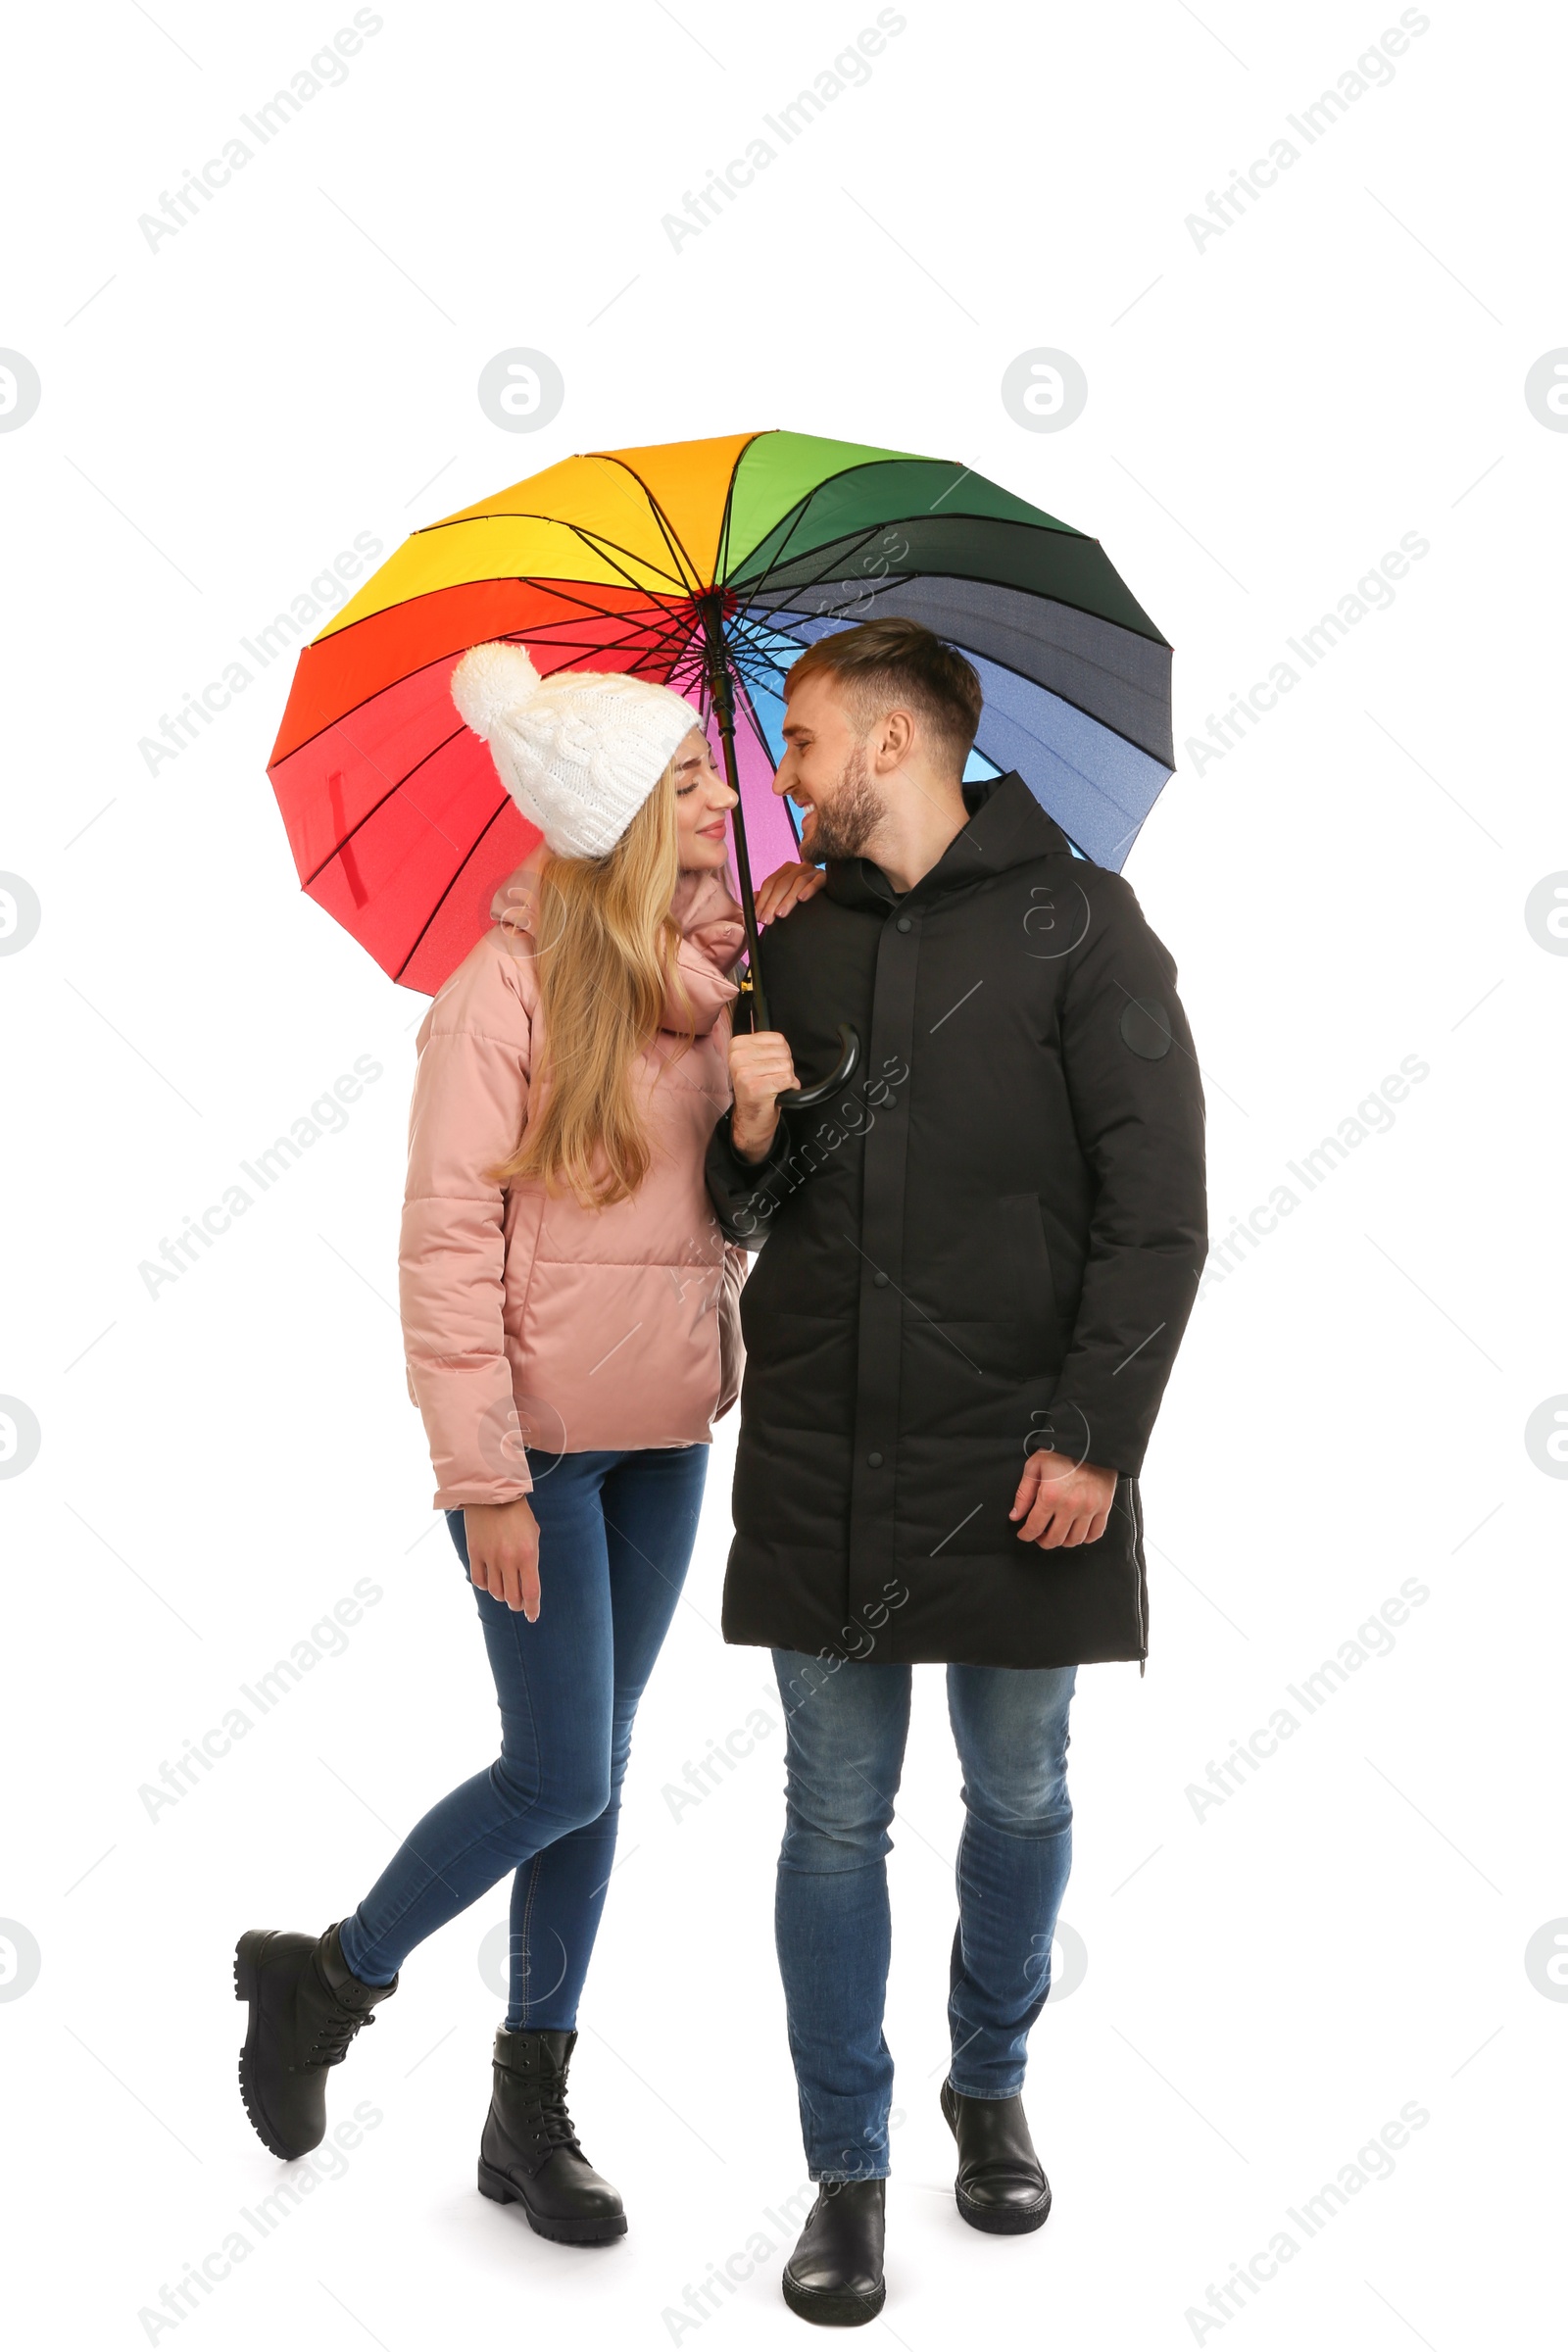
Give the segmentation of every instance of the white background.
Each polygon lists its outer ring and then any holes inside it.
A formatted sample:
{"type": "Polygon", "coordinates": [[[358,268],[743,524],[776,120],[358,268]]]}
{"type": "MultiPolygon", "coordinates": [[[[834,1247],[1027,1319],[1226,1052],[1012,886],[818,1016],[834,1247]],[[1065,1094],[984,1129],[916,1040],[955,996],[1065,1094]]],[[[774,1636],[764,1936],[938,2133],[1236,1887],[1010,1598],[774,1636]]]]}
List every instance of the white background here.
{"type": "Polygon", "coordinates": [[[1568,441],[1526,407],[1526,370],[1568,339],[1559,238],[1562,27],[1542,11],[1435,5],[1396,70],[1309,148],[1285,126],[1399,17],[1365,0],[1302,10],[1148,0],[1111,10],[912,3],[881,58],[717,221],[674,252],[661,220],[875,18],[847,0],[769,11],[620,0],[591,12],[390,4],[351,68],[156,251],[137,224],[351,18],[321,5],[101,4],[13,24],[5,182],[13,251],[0,339],[39,369],[41,406],[0,444],[7,534],[4,866],[38,894],[38,936],[0,963],[9,1114],[2,1390],[38,1417],[38,1458],[0,1488],[6,1539],[4,1916],[37,1941],[37,1982],[1,2005],[12,2324],[22,2342],[356,2345],[525,2340],[620,2347],[786,2341],[776,2208],[804,2180],[770,1936],[782,1734],[678,1821],[661,1790],[765,1699],[766,1658],[717,1639],[731,1442],[716,1445],[698,1561],[639,1726],[618,1870],[585,2004],[573,2101],[590,2154],[626,2192],[631,2236],[598,2255],[546,2246],[472,2187],[498,2001],[477,1964],[505,1887],[430,1940],[332,2085],[334,2117],[368,2099],[383,2120],[266,2240],[236,2218],[279,2180],[238,2105],[230,1947],[248,1925],[318,1929],[353,1905],[419,1812],[492,1754],[495,1713],[471,1601],[439,1521],[391,1309],[415,999],[300,895],[265,770],[292,665],[280,660],[155,776],[137,747],[358,533],[403,534],[576,450],[781,425],[956,458],[1096,535],[1174,644],[1179,747],[1410,531],[1431,551],[1238,749],[1181,760],[1127,871],[1174,956],[1207,1081],[1216,1238],[1408,1055],[1431,1074],[1196,1310],[1148,1466],[1152,1661],[1083,1672],[1072,1754],[1078,1857],[1064,1906],[1088,1972],[1038,2025],[1027,2100],[1057,2203],[1042,2234],[990,2240],[958,2222],[938,2106],[957,1795],[939,1670],[921,1669],[893,1869],[898,2125],[884,2334],[925,2352],[979,2325],[994,2343],[1460,2346],[1520,2340],[1556,2302],[1564,1992],[1525,1947],[1567,1909],[1559,1808],[1563,1487],[1526,1453],[1527,1417],[1568,1388],[1558,1193],[1564,962],[1526,929],[1526,896],[1568,862],[1560,802],[1561,513],[1568,441]],[[176,1283],[150,1297],[137,1268],[362,1054],[384,1067],[349,1117],[176,1283]],[[382,1591],[352,1636],[178,1803],[150,1818],[137,1791],[366,1576],[382,1591]],[[1188,1791],[1410,1577],[1429,1597],[1246,1785],[1199,1818],[1188,1791]],[[480,368],[517,344],[558,361],[566,402],[534,436],[499,431],[475,400],[480,368]],[[1079,360],[1090,400],[1066,431],[1021,430],[999,395],[1007,363],[1044,345],[1079,360]],[[1286,2219],[1409,2101],[1431,2120],[1311,2240],[1286,2219]],[[1199,247],[1186,220],[1283,133],[1300,158],[1242,219],[1199,247]],[[174,2326],[137,2318],[238,2226],[253,2250],[174,2326]],[[1300,2249],[1240,2313],[1203,2298],[1284,2227],[1300,2249]]]}

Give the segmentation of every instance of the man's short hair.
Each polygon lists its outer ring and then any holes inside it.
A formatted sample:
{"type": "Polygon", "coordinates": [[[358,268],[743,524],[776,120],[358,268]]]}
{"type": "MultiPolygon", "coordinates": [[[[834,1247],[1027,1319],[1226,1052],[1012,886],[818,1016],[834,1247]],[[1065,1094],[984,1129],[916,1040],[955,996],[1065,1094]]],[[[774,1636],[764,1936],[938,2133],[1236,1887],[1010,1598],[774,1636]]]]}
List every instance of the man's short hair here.
{"type": "Polygon", "coordinates": [[[830,675],[837,683],[862,736],[891,709],[905,704],[931,734],[940,751],[961,771],[979,725],[983,700],[979,676],[964,656],[915,620],[889,615],[821,637],[799,656],[788,673],[786,691],[812,675],[830,675]]]}

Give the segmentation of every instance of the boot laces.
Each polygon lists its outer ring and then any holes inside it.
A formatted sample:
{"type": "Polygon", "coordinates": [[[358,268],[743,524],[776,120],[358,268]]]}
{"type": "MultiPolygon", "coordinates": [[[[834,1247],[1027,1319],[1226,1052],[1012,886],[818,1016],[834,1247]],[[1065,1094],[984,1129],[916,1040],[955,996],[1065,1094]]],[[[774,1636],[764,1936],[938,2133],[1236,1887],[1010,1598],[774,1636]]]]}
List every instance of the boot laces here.
{"type": "Polygon", "coordinates": [[[570,2148],[580,2155],[582,2151],[566,2107],[564,2082],[558,2079],[540,2083],[533,2131],[535,2139],[552,2151],[560,2147],[570,2148]]]}
{"type": "Polygon", "coordinates": [[[307,2063],[311,2065],[332,2066],[342,2061],[354,2036],[363,2025],[374,2025],[373,2013],[357,2011],[344,2006],[336,2006],[318,2030],[307,2063]]]}

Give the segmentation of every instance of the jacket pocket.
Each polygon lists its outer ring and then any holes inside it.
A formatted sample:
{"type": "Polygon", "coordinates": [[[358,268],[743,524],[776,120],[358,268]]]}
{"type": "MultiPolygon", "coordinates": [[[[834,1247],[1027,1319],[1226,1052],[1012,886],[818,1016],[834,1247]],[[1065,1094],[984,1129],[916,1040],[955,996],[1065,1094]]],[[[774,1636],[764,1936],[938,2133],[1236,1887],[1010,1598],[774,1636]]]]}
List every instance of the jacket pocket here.
{"type": "Polygon", "coordinates": [[[1034,1192],[1002,1196],[997,1200],[1000,1244],[999,1268],[1006,1286],[1003,1317],[1016,1335],[1015,1370],[1021,1374],[1059,1369],[1064,1343],[1054,1269],[1038,1196],[1034,1192]]]}

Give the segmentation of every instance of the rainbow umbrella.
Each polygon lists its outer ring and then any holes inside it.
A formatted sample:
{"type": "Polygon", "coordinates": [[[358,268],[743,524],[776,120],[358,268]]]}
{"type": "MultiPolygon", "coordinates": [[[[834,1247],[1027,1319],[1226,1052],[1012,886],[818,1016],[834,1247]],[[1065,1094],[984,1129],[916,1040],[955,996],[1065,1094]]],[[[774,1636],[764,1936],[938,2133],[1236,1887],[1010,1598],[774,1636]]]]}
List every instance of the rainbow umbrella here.
{"type": "Polygon", "coordinates": [[[495,637],[524,642],[541,674],[566,665],[622,669],[660,680],[687,698],[720,753],[740,802],[733,818],[737,874],[756,971],[752,858],[763,872],[799,853],[788,806],[773,794],[788,665],[812,639],[887,611],[920,620],[965,651],[981,676],[986,704],[971,774],[1017,770],[1081,852],[1117,869],[1172,768],[1168,647],[1093,540],[956,463],[777,430],[576,456],[413,534],[302,653],[269,767],[303,887],[401,984],[432,995],[487,927],[492,892],[538,839],[502,787],[485,745],[457,718],[448,681],[465,649],[495,637]]]}

